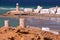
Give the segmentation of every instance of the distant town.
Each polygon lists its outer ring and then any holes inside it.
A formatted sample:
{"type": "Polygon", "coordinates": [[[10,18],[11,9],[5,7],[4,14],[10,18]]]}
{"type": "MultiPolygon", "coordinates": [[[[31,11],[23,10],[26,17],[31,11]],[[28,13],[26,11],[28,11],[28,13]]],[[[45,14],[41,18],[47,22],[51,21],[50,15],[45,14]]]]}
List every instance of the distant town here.
{"type": "Polygon", "coordinates": [[[22,10],[19,9],[19,5],[20,4],[16,3],[16,10],[12,10],[6,13],[14,15],[12,14],[18,14],[23,13],[21,14],[33,13],[46,14],[60,14],[60,7],[58,7],[58,6],[46,9],[43,9],[43,7],[39,6],[38,5],[36,9],[30,8],[25,8],[22,10]]]}
{"type": "Polygon", "coordinates": [[[25,8],[21,10],[19,9],[19,5],[20,4],[16,3],[16,9],[14,10],[9,11],[5,13],[2,15],[0,15],[0,17],[12,17],[18,15],[21,17],[21,16],[24,17],[31,17],[29,18],[35,17],[39,18],[40,17],[50,17],[48,18],[55,17],[53,18],[57,17],[56,18],[58,17],[59,19],[60,15],[59,16],[60,12],[60,7],[58,7],[58,6],[46,9],[43,9],[43,7],[39,6],[38,5],[36,9],[30,8],[25,8]]]}

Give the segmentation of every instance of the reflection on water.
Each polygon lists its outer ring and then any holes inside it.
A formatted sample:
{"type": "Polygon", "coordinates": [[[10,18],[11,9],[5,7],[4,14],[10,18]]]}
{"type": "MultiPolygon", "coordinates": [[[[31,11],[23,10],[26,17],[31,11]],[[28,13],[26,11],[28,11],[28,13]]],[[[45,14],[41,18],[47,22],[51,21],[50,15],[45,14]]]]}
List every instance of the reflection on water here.
{"type": "MultiPolygon", "coordinates": [[[[49,27],[53,29],[60,29],[60,18],[42,18],[38,19],[32,18],[26,18],[25,23],[26,25],[38,27],[49,27]]],[[[1,28],[4,24],[4,20],[9,20],[9,24],[10,26],[14,26],[15,27],[19,25],[19,19],[11,18],[1,18],[0,16],[0,26],[1,28]]]]}

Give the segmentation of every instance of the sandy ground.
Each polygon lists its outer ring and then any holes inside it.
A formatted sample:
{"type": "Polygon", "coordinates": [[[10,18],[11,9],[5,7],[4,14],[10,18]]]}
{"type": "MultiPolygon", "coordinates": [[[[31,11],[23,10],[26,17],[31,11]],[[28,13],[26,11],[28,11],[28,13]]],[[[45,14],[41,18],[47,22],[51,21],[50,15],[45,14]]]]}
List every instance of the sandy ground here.
{"type": "Polygon", "coordinates": [[[60,40],[60,34],[56,35],[52,33],[45,31],[43,31],[39,28],[30,27],[22,28],[19,26],[15,28],[11,27],[1,27],[0,30],[0,40],[44,40],[42,39],[47,40],[60,40]]]}

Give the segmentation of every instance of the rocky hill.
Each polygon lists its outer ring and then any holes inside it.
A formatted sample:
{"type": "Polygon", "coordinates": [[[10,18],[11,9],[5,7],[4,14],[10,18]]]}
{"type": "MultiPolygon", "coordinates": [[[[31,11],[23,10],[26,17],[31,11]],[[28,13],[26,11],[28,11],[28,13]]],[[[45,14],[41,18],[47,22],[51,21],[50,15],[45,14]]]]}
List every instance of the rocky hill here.
{"type": "Polygon", "coordinates": [[[0,30],[0,40],[60,40],[60,34],[58,35],[56,35],[52,33],[45,31],[43,31],[39,28],[35,28],[31,27],[27,28],[15,27],[17,28],[9,27],[1,27],[0,30]]]}

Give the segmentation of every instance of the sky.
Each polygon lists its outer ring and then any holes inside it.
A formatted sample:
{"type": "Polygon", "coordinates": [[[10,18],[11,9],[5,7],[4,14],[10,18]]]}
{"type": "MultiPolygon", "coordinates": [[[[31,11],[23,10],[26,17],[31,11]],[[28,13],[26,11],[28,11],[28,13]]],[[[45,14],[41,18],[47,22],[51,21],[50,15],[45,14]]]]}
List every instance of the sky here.
{"type": "Polygon", "coordinates": [[[27,6],[32,5],[38,6],[36,5],[43,5],[47,6],[48,5],[55,5],[56,7],[56,5],[60,6],[60,0],[0,0],[0,6],[3,5],[13,5],[14,7],[15,3],[19,2],[18,3],[23,6],[23,5],[27,6]]]}

